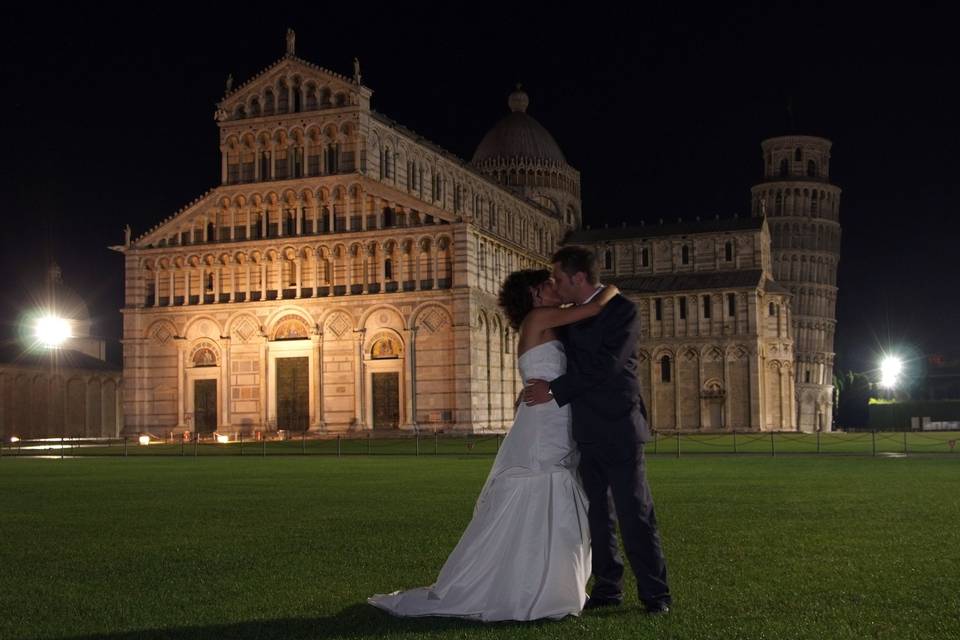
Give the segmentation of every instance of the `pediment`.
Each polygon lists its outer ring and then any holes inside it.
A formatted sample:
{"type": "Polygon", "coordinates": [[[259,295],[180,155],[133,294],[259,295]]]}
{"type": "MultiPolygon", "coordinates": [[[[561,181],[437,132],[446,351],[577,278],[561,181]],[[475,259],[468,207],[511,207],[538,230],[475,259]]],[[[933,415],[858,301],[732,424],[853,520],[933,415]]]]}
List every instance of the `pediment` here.
{"type": "Polygon", "coordinates": [[[211,212],[217,207],[223,196],[218,188],[212,188],[137,238],[132,244],[137,248],[149,248],[167,245],[172,237],[188,230],[192,230],[199,222],[200,214],[211,212]]]}
{"type": "Polygon", "coordinates": [[[229,91],[218,105],[218,120],[230,121],[356,105],[369,102],[372,91],[348,77],[293,56],[286,56],[241,85],[229,91]],[[288,91],[299,87],[300,92],[288,91]],[[291,104],[294,99],[298,100],[298,104],[291,104]],[[293,93],[300,93],[295,99],[293,93]]]}

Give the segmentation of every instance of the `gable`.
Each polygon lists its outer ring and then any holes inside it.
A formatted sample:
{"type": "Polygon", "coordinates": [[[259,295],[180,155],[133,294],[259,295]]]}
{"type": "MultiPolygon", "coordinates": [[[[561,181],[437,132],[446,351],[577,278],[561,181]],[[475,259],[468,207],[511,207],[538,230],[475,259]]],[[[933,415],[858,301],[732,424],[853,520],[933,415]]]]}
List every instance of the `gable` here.
{"type": "Polygon", "coordinates": [[[202,227],[197,225],[204,225],[203,214],[216,208],[222,198],[217,187],[208,191],[137,238],[133,245],[140,248],[167,246],[171,237],[188,231],[192,232],[195,227],[202,232],[202,227]]]}
{"type": "Polygon", "coordinates": [[[235,121],[259,117],[343,107],[368,103],[371,91],[347,77],[293,56],[287,56],[228,93],[218,105],[218,118],[222,121],[235,121]]]}

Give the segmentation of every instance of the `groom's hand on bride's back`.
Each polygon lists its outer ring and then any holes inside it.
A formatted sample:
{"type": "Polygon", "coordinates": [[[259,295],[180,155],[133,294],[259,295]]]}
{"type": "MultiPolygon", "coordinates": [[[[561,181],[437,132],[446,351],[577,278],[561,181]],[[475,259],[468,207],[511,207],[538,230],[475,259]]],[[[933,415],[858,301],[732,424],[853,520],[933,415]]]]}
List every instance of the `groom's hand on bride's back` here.
{"type": "Polygon", "coordinates": [[[531,379],[523,391],[523,400],[527,406],[533,406],[545,403],[553,400],[553,396],[550,392],[548,382],[543,380],[535,379],[531,379]]]}

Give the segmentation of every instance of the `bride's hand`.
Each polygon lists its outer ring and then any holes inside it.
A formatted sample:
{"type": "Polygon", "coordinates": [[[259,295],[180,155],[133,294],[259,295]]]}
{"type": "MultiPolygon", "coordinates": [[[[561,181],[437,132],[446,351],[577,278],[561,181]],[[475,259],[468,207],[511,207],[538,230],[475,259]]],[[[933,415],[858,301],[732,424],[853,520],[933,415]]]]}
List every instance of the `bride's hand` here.
{"type": "Polygon", "coordinates": [[[594,300],[602,307],[620,293],[620,291],[618,287],[614,285],[605,285],[604,289],[600,292],[594,300]]]}

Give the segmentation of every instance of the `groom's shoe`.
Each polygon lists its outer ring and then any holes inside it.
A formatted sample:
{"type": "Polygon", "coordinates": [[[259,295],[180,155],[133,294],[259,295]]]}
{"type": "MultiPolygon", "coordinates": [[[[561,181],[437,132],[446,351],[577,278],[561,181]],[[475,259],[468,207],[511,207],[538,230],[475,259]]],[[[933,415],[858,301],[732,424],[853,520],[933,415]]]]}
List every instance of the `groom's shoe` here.
{"type": "Polygon", "coordinates": [[[646,611],[648,615],[659,615],[666,614],[670,612],[670,605],[665,602],[656,602],[650,604],[646,606],[646,611]]]}
{"type": "Polygon", "coordinates": [[[622,598],[589,597],[584,606],[584,610],[618,606],[622,605],[622,598]]]}

